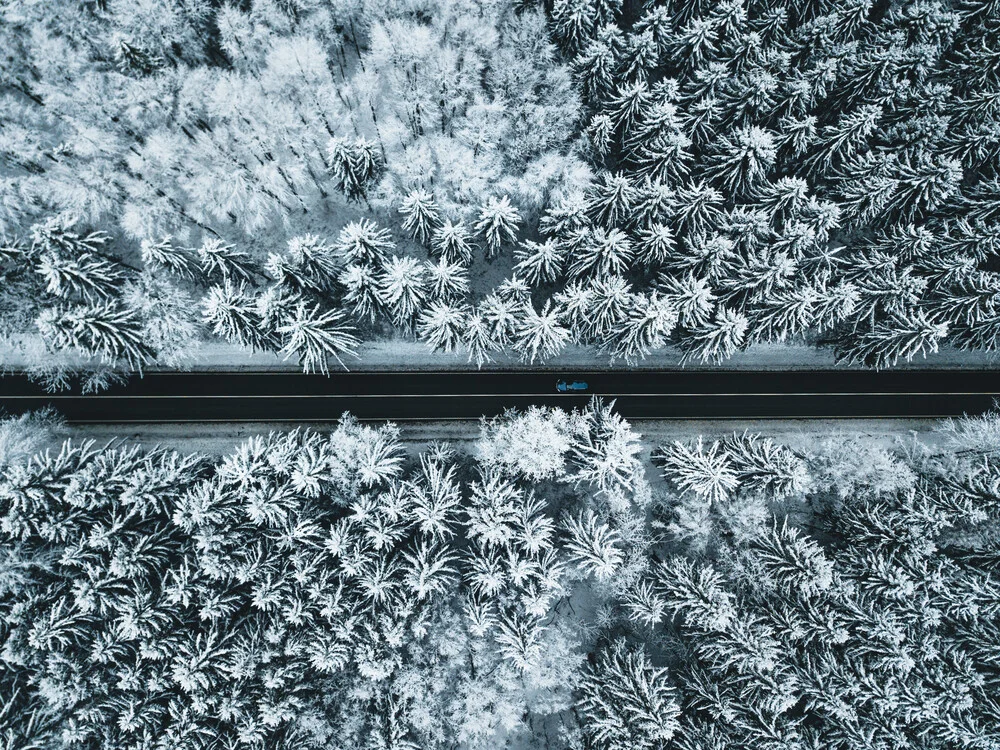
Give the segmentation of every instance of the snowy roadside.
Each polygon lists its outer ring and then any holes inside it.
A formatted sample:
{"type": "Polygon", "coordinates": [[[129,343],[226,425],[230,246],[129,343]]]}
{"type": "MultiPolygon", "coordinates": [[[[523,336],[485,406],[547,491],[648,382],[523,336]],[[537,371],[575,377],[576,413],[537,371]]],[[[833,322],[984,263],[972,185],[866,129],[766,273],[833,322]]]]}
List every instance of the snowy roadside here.
{"type": "MultiPolygon", "coordinates": [[[[688,369],[864,369],[854,365],[836,365],[832,350],[800,344],[760,344],[719,363],[688,362],[682,365],[680,349],[668,348],[655,352],[637,364],[630,366],[622,362],[611,365],[608,358],[589,347],[570,345],[558,356],[544,362],[528,364],[509,354],[495,353],[494,361],[484,365],[484,370],[573,368],[592,370],[667,369],[684,367],[688,369]]],[[[344,359],[350,370],[466,370],[474,372],[478,369],[462,351],[449,353],[435,352],[422,342],[400,337],[367,342],[359,349],[357,358],[344,359]]],[[[197,359],[182,368],[192,370],[299,369],[294,360],[285,361],[274,353],[250,353],[223,342],[208,342],[197,351],[197,359]]],[[[997,360],[982,353],[943,348],[937,355],[900,363],[899,368],[916,368],[933,367],[975,369],[995,366],[997,360]]]]}
{"type": "MultiPolygon", "coordinates": [[[[806,448],[824,440],[841,437],[846,440],[862,437],[876,440],[888,447],[901,440],[906,441],[918,434],[926,443],[939,420],[919,419],[868,419],[802,420],[636,420],[631,423],[649,448],[675,440],[689,441],[698,437],[715,438],[746,430],[798,448],[806,448]]],[[[124,425],[111,423],[65,426],[60,438],[92,439],[101,444],[118,439],[151,447],[157,445],[185,452],[201,452],[213,455],[225,454],[250,436],[290,430],[299,427],[321,432],[332,431],[337,423],[316,423],[301,426],[285,422],[249,423],[133,424],[124,425]]],[[[479,422],[475,420],[400,422],[401,439],[416,452],[435,441],[446,441],[465,448],[479,438],[479,422]]]]}
{"type": "MultiPolygon", "coordinates": [[[[592,347],[570,345],[561,354],[546,361],[528,364],[509,354],[495,353],[493,362],[483,365],[488,370],[539,369],[624,370],[644,369],[763,370],[865,369],[859,366],[835,363],[832,350],[803,344],[758,344],[719,363],[691,361],[682,365],[680,350],[670,347],[657,351],[634,365],[618,362],[614,364],[592,347]]],[[[404,337],[394,337],[365,342],[354,357],[344,358],[349,370],[458,370],[477,371],[475,364],[468,362],[464,351],[445,353],[432,351],[425,343],[404,337]]],[[[188,359],[174,367],[150,366],[147,371],[236,371],[255,370],[297,371],[300,366],[293,360],[285,360],[274,352],[251,352],[222,341],[201,342],[188,359]]],[[[80,367],[86,363],[81,359],[69,354],[46,352],[38,336],[23,336],[11,343],[0,342],[0,371],[16,371],[36,367],[40,364],[80,367]]],[[[997,366],[998,358],[988,353],[942,347],[941,351],[926,358],[918,357],[908,362],[900,362],[894,369],[950,368],[959,369],[989,369],[997,366]]]]}

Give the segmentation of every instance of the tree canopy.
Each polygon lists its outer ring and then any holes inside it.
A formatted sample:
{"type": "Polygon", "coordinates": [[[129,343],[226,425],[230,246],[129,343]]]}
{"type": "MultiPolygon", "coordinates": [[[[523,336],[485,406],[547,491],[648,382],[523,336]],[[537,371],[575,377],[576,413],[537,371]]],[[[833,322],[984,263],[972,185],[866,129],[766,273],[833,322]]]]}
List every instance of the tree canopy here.
{"type": "Polygon", "coordinates": [[[0,736],[10,748],[436,748],[561,747],[590,750],[776,747],[995,748],[1000,739],[997,553],[1000,536],[1000,418],[995,414],[943,424],[936,433],[901,442],[860,436],[791,441],[749,433],[674,439],[658,447],[638,434],[605,403],[573,411],[537,408],[484,421],[470,451],[442,441],[415,448],[393,424],[362,425],[347,415],[330,431],[299,430],[249,437],[221,456],[70,439],[49,416],[0,422],[0,736]]]}

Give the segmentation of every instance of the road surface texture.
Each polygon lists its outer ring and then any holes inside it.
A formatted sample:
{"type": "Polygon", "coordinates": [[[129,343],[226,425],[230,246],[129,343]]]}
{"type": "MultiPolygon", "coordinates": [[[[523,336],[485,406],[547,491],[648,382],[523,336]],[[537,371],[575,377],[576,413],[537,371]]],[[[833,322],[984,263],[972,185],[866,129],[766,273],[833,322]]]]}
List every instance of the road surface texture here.
{"type": "Polygon", "coordinates": [[[802,371],[557,371],[539,372],[343,372],[324,377],[283,372],[149,373],[98,394],[86,395],[72,391],[49,394],[20,374],[0,377],[0,411],[17,414],[51,405],[71,423],[271,422],[329,422],[348,410],[360,419],[391,419],[397,421],[473,419],[501,413],[505,408],[535,405],[581,406],[594,395],[616,400],[618,411],[629,419],[679,419],[932,418],[984,412],[992,408],[1000,393],[1000,371],[936,370],[856,371],[832,370],[802,371]],[[587,392],[560,394],[555,389],[559,379],[586,381],[587,392]]]}

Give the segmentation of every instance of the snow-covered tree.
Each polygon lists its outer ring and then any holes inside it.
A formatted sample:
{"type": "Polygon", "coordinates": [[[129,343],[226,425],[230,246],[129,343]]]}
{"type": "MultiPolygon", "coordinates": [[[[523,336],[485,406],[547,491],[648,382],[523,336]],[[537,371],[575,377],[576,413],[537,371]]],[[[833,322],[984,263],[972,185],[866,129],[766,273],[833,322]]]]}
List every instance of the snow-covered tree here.
{"type": "Polygon", "coordinates": [[[183,279],[195,279],[199,273],[196,261],[185,249],[174,245],[171,237],[167,236],[156,242],[149,240],[142,240],[140,247],[142,260],[145,266],[162,269],[183,279]]]}
{"type": "Polygon", "coordinates": [[[733,466],[741,490],[766,494],[771,497],[780,498],[802,492],[810,486],[810,477],[805,463],[802,458],[789,449],[759,435],[744,432],[731,435],[722,442],[725,452],[733,466]]]}
{"type": "Polygon", "coordinates": [[[383,308],[378,275],[375,269],[367,265],[356,265],[352,264],[345,267],[339,277],[339,283],[344,289],[343,302],[351,311],[356,318],[374,321],[377,316],[383,308]]]}
{"type": "Polygon", "coordinates": [[[524,303],[523,300],[506,298],[496,292],[492,292],[479,304],[478,311],[489,328],[491,338],[499,346],[503,346],[509,343],[519,322],[519,312],[524,303]]]}
{"type": "Polygon", "coordinates": [[[516,239],[521,217],[519,211],[511,202],[509,196],[505,195],[501,198],[490,197],[480,210],[474,230],[486,241],[487,255],[490,259],[498,256],[502,245],[506,243],[513,243],[516,239]]]}
{"type": "Polygon", "coordinates": [[[481,420],[480,437],[477,443],[477,456],[482,464],[489,467],[497,466],[517,476],[522,476],[533,482],[559,477],[565,474],[565,455],[570,448],[569,422],[568,415],[562,410],[531,407],[520,413],[509,412],[498,418],[481,420]]]}
{"type": "Polygon", "coordinates": [[[937,352],[941,340],[948,334],[948,324],[931,319],[921,311],[916,311],[908,316],[900,315],[885,323],[879,323],[871,330],[858,332],[853,338],[845,342],[838,351],[839,356],[848,361],[859,362],[869,366],[879,368],[894,365],[901,359],[909,361],[918,354],[925,357],[929,353],[937,352]]]}
{"type": "Polygon", "coordinates": [[[700,437],[693,446],[677,441],[668,446],[661,447],[653,455],[654,462],[661,467],[665,477],[669,478],[683,492],[689,491],[711,502],[719,502],[728,498],[739,486],[739,477],[729,452],[717,440],[706,447],[700,437]]]}
{"type": "Polygon", "coordinates": [[[416,258],[392,255],[384,264],[379,277],[379,289],[382,302],[391,313],[395,322],[400,325],[410,325],[415,315],[421,310],[427,295],[425,268],[416,258]]]}
{"type": "Polygon", "coordinates": [[[212,333],[251,350],[268,350],[275,343],[264,327],[252,297],[244,285],[236,286],[230,283],[211,287],[201,303],[202,313],[207,324],[211,327],[212,333]]]}
{"type": "Polygon", "coordinates": [[[440,211],[431,193],[422,189],[418,189],[409,193],[404,199],[400,207],[400,212],[404,218],[403,223],[403,229],[420,242],[426,245],[441,222],[440,217],[440,211]]]}
{"type": "Polygon", "coordinates": [[[679,730],[680,705],[665,669],[655,669],[643,649],[632,647],[622,641],[618,641],[602,652],[587,672],[581,686],[580,710],[583,716],[584,730],[597,746],[605,750],[622,750],[626,748],[649,750],[665,746],[679,730]]]}
{"type": "Polygon", "coordinates": [[[366,219],[350,222],[340,230],[337,242],[334,247],[337,252],[346,259],[348,263],[376,265],[384,262],[387,256],[395,247],[388,229],[379,227],[376,222],[366,219]]]}
{"type": "Polygon", "coordinates": [[[468,231],[464,223],[445,220],[433,233],[431,243],[432,249],[448,262],[467,264],[471,262],[473,249],[468,231]]]}
{"type": "Polygon", "coordinates": [[[464,299],[469,294],[469,284],[467,267],[460,263],[449,262],[443,255],[436,263],[428,261],[425,266],[429,296],[433,299],[452,301],[464,299]]]}
{"type": "Polygon", "coordinates": [[[515,251],[514,256],[517,261],[515,271],[524,278],[527,283],[536,286],[556,281],[561,274],[565,258],[565,251],[552,238],[540,243],[528,240],[522,243],[515,251]]]}
{"type": "Polygon", "coordinates": [[[637,192],[626,175],[606,173],[594,187],[588,205],[588,212],[594,224],[611,229],[621,224],[629,217],[637,198],[637,192]]]}
{"type": "Polygon", "coordinates": [[[532,363],[537,359],[545,360],[555,356],[563,350],[570,340],[569,330],[560,322],[558,311],[552,306],[551,302],[547,302],[540,312],[528,303],[519,310],[513,332],[513,348],[519,352],[522,359],[532,363]]]}
{"type": "Polygon", "coordinates": [[[642,471],[639,456],[643,450],[640,437],[626,420],[614,411],[614,402],[604,402],[596,398],[575,415],[574,438],[569,460],[572,470],[569,476],[577,484],[588,484],[609,495],[619,493],[632,493],[637,487],[637,480],[642,471]]]}
{"type": "Polygon", "coordinates": [[[748,323],[746,316],[729,308],[719,307],[713,320],[700,325],[681,338],[680,344],[684,350],[684,358],[696,357],[703,361],[713,360],[717,361],[729,357],[741,347],[745,339],[748,323]]]}
{"type": "Polygon", "coordinates": [[[340,356],[346,354],[355,355],[356,347],[360,342],[342,311],[336,310],[321,312],[318,307],[308,308],[305,303],[299,303],[292,318],[277,327],[277,331],[283,338],[282,352],[286,359],[294,355],[298,357],[305,373],[317,371],[328,375],[328,357],[332,356],[347,370],[340,356]]]}
{"type": "Polygon", "coordinates": [[[45,293],[69,300],[74,299],[94,303],[107,301],[113,298],[124,277],[123,269],[107,259],[88,253],[81,254],[74,258],[63,258],[51,252],[44,252],[38,257],[35,269],[46,283],[45,293]]]}
{"type": "Polygon", "coordinates": [[[141,372],[144,365],[154,358],[155,354],[143,337],[142,323],[136,311],[122,307],[113,302],[79,305],[67,308],[46,308],[36,320],[37,329],[47,344],[56,350],[73,349],[85,357],[99,358],[101,362],[120,365],[141,372]]]}
{"type": "Polygon", "coordinates": [[[617,534],[606,524],[601,522],[591,513],[579,518],[569,518],[565,523],[565,528],[568,534],[566,549],[575,562],[586,572],[593,575],[599,580],[608,580],[617,572],[624,559],[620,549],[621,541],[617,534]]]}
{"type": "Polygon", "coordinates": [[[634,248],[632,242],[626,233],[618,229],[605,230],[595,229],[590,234],[586,243],[572,253],[569,265],[569,276],[574,279],[589,276],[601,278],[613,275],[624,275],[634,258],[634,248]]]}
{"type": "Polygon", "coordinates": [[[728,191],[739,194],[753,194],[763,182],[768,172],[775,163],[777,152],[772,133],[758,127],[737,129],[731,135],[722,137],[719,141],[708,165],[707,174],[711,176],[716,183],[728,191]]]}
{"type": "Polygon", "coordinates": [[[463,340],[468,312],[467,307],[454,305],[439,301],[432,301],[420,315],[417,321],[417,330],[419,337],[429,345],[432,350],[450,352],[456,349],[463,340]]]}
{"type": "Polygon", "coordinates": [[[664,347],[677,321],[678,317],[669,299],[654,292],[651,296],[634,295],[623,319],[613,326],[603,345],[608,351],[630,363],[647,356],[651,351],[664,347]]]}
{"type": "Polygon", "coordinates": [[[209,279],[235,283],[254,283],[259,272],[248,254],[216,238],[205,238],[201,245],[197,248],[197,253],[204,276],[209,279]]]}
{"type": "Polygon", "coordinates": [[[463,343],[468,352],[470,362],[474,361],[478,369],[491,360],[490,353],[498,346],[494,337],[491,323],[477,310],[469,313],[466,319],[463,334],[463,343]]]}
{"type": "Polygon", "coordinates": [[[370,185],[379,178],[384,167],[382,156],[376,144],[362,137],[350,141],[341,137],[335,137],[330,139],[326,147],[326,159],[328,167],[339,188],[347,198],[357,200],[366,200],[370,185]]]}

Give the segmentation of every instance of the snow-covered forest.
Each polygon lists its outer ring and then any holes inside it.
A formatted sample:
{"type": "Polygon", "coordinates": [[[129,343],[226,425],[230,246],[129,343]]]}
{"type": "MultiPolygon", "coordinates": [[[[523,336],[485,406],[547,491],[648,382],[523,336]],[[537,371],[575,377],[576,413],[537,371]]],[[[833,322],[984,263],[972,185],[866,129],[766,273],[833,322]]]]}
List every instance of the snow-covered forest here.
{"type": "Polygon", "coordinates": [[[718,361],[759,342],[801,342],[832,348],[842,360],[883,367],[948,346],[987,352],[1000,348],[1000,41],[1000,8],[994,0],[673,0],[624,3],[620,0],[337,0],[7,0],[0,4],[0,330],[7,355],[20,348],[42,374],[63,362],[122,371],[197,362],[199,343],[223,340],[247,349],[277,352],[313,372],[348,363],[359,343],[391,335],[414,336],[435,350],[462,351],[477,366],[503,351],[537,363],[575,344],[593,347],[595,360],[631,363],[667,346],[693,360],[718,361]]]}
{"type": "Polygon", "coordinates": [[[363,425],[346,416],[331,432],[300,430],[250,438],[224,456],[59,439],[60,427],[40,415],[0,423],[0,732],[4,748],[178,749],[253,748],[388,750],[531,748],[595,750],[714,750],[723,748],[991,750],[1000,746],[1000,592],[996,579],[1000,541],[1000,415],[966,418],[902,442],[840,436],[791,446],[747,432],[651,445],[605,403],[575,411],[535,408],[482,422],[478,438],[461,451],[446,443],[408,446],[392,424],[363,425]]]}

